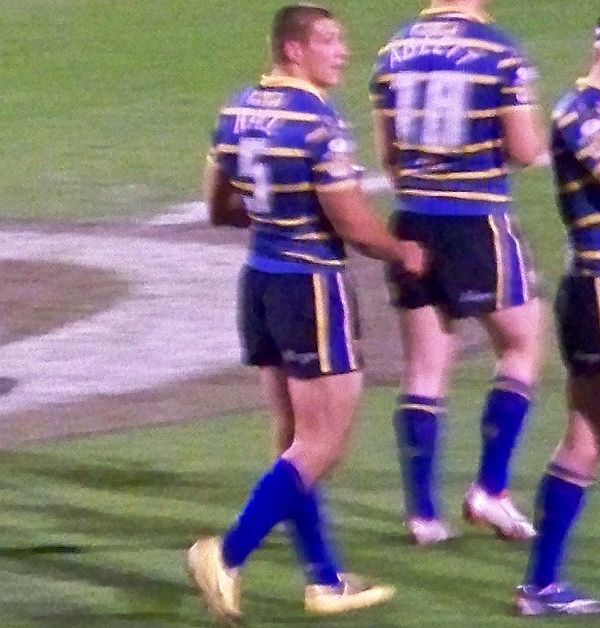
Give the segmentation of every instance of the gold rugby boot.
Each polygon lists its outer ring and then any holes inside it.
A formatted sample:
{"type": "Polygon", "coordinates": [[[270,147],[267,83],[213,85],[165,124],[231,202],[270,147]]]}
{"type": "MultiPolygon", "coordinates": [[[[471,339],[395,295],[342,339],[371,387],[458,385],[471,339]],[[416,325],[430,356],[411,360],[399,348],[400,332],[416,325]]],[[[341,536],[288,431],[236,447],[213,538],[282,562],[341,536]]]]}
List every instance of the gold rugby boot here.
{"type": "Polygon", "coordinates": [[[329,615],[338,614],[370,607],[389,601],[396,594],[393,586],[369,583],[357,575],[350,573],[341,573],[337,575],[340,580],[340,585],[308,585],[305,589],[305,609],[307,613],[318,615],[329,615]]]}
{"type": "Polygon", "coordinates": [[[240,576],[239,569],[228,568],[225,564],[222,557],[222,542],[220,537],[207,537],[196,541],[187,552],[187,567],[190,575],[213,614],[219,619],[230,625],[235,625],[242,617],[240,606],[240,576]]]}

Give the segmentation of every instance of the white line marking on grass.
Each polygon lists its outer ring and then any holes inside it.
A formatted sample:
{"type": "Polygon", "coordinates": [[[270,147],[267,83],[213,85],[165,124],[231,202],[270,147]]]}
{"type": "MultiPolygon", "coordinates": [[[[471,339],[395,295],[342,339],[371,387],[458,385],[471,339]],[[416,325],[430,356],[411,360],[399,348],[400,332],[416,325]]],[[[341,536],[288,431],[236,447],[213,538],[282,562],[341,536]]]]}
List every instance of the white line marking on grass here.
{"type": "Polygon", "coordinates": [[[173,206],[169,212],[151,218],[148,223],[152,225],[173,225],[208,221],[208,211],[204,202],[189,202],[173,206]]]}
{"type": "MultiPolygon", "coordinates": [[[[171,243],[149,239],[68,234],[11,233],[0,232],[0,259],[59,262],[95,267],[116,272],[130,282],[130,294],[113,307],[92,317],[74,322],[42,336],[28,338],[0,347],[0,376],[17,379],[19,384],[8,394],[0,398],[0,415],[44,405],[76,400],[98,394],[116,394],[139,390],[201,374],[207,374],[239,363],[239,350],[235,322],[235,296],[238,270],[246,255],[241,246],[219,246],[202,243],[171,243]]],[[[152,218],[149,224],[160,225],[182,224],[208,220],[205,204],[192,202],[174,206],[171,212],[152,218]]],[[[388,180],[383,175],[369,175],[361,181],[366,192],[381,192],[391,189],[388,180]]]]}
{"type": "Polygon", "coordinates": [[[209,373],[239,363],[239,347],[235,324],[235,294],[238,270],[245,257],[245,250],[239,246],[217,246],[204,243],[173,243],[137,238],[99,237],[89,235],[0,232],[0,259],[59,262],[88,266],[115,271],[130,282],[130,295],[109,309],[84,320],[76,321],[42,336],[32,337],[0,347],[0,375],[18,379],[18,384],[8,396],[0,397],[0,414],[102,394],[115,394],[144,389],[195,375],[209,373]]]}
{"type": "MultiPolygon", "coordinates": [[[[175,205],[166,213],[155,216],[149,220],[149,224],[165,226],[208,221],[208,212],[205,203],[199,201],[197,202],[191,202],[175,205]]],[[[391,185],[386,177],[382,175],[371,175],[364,177],[361,181],[361,186],[366,193],[379,193],[392,190],[391,185]]]]}

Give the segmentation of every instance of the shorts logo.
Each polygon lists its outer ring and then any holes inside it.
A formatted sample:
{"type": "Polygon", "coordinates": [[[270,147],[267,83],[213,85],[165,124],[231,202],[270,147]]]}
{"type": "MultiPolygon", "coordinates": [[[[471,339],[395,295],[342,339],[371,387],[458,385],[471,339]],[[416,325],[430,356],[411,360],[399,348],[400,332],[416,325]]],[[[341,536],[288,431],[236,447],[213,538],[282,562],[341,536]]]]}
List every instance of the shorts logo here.
{"type": "Polygon", "coordinates": [[[287,350],[283,352],[283,356],[284,360],[288,363],[296,363],[300,365],[305,366],[309,364],[314,361],[317,361],[319,356],[316,352],[298,353],[292,350],[287,350]]]}
{"type": "Polygon", "coordinates": [[[574,360],[588,364],[600,364],[600,353],[589,353],[578,351],[573,355],[574,360]]]}
{"type": "Polygon", "coordinates": [[[481,303],[493,300],[495,299],[495,293],[491,292],[480,292],[472,290],[468,290],[460,295],[459,300],[462,303],[481,303]]]}

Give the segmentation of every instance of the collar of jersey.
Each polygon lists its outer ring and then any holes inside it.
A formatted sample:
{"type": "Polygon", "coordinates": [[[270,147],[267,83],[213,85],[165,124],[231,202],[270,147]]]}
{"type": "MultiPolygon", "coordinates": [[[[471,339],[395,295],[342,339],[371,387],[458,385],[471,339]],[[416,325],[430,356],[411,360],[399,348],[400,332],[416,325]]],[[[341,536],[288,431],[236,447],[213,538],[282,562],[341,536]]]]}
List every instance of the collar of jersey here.
{"type": "Polygon", "coordinates": [[[295,77],[280,75],[262,75],[260,83],[260,87],[279,88],[292,88],[306,91],[318,97],[321,101],[325,100],[325,93],[309,81],[295,77]]]}
{"type": "Polygon", "coordinates": [[[581,77],[576,80],[576,85],[579,90],[589,87],[600,90],[600,82],[595,81],[588,76],[584,77],[581,77]]]}
{"type": "Polygon", "coordinates": [[[457,14],[462,17],[484,24],[488,24],[494,21],[493,20],[490,15],[483,11],[479,12],[470,11],[463,8],[441,7],[436,8],[431,8],[423,10],[420,15],[425,16],[445,14],[450,15],[457,14]]]}

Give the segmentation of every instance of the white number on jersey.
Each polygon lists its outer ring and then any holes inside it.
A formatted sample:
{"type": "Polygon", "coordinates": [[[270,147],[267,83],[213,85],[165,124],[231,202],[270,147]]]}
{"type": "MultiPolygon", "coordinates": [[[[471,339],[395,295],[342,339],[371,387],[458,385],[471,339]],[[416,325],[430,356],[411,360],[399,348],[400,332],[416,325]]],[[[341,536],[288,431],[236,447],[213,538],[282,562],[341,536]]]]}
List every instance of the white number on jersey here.
{"type": "Polygon", "coordinates": [[[271,212],[271,207],[269,190],[270,180],[268,166],[264,163],[263,159],[267,146],[267,140],[264,138],[254,138],[246,137],[241,139],[239,143],[238,174],[243,177],[249,178],[254,185],[254,189],[252,197],[243,197],[248,211],[258,214],[265,214],[271,212]]]}
{"type": "Polygon", "coordinates": [[[428,74],[425,81],[421,73],[402,72],[397,75],[393,84],[396,94],[395,112],[396,134],[400,141],[415,145],[455,149],[464,144],[468,127],[467,109],[469,104],[471,84],[467,76],[460,72],[448,71],[436,71],[428,74]]]}

